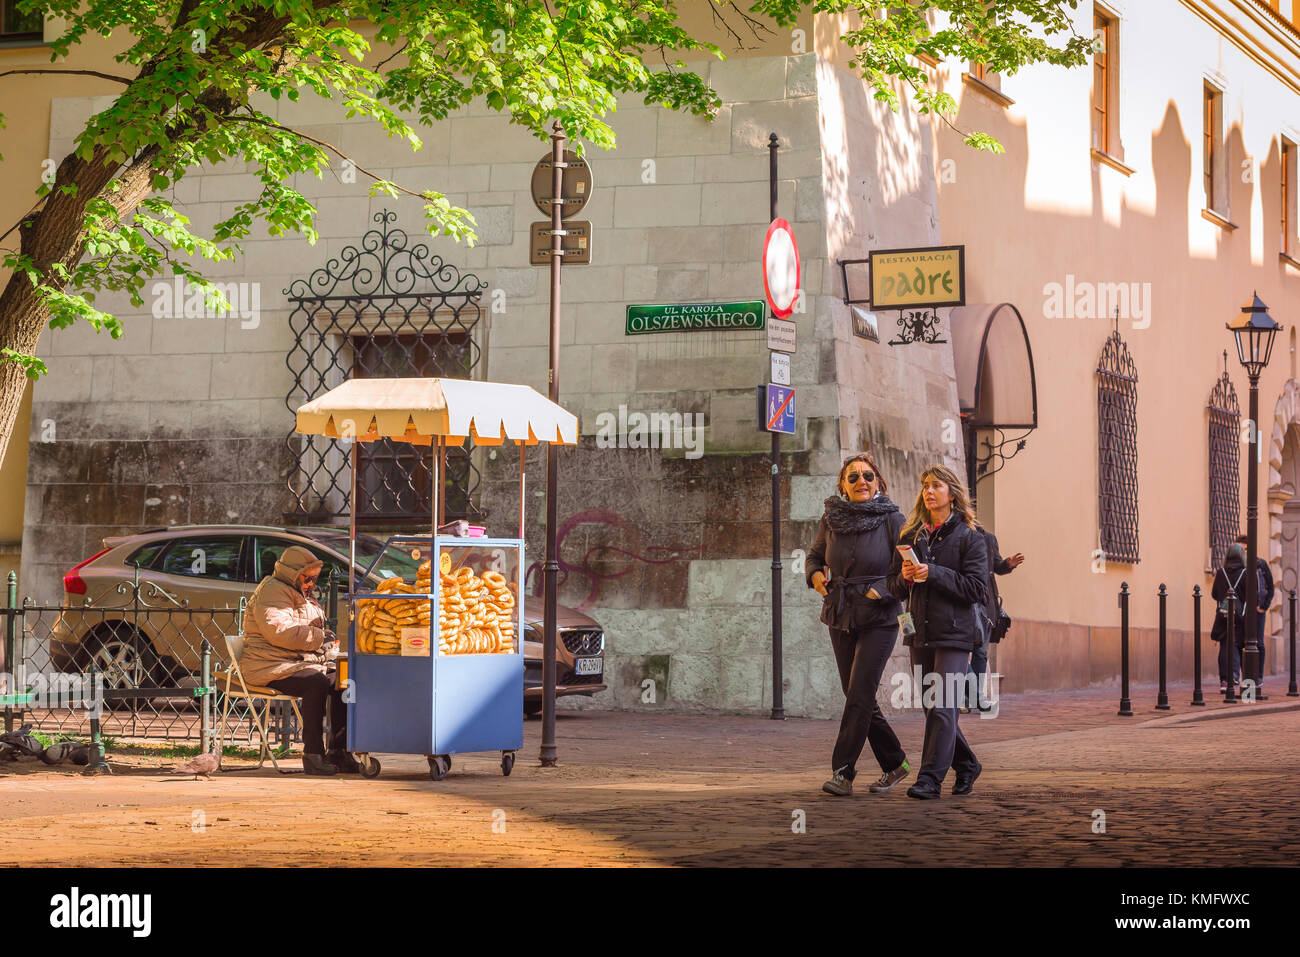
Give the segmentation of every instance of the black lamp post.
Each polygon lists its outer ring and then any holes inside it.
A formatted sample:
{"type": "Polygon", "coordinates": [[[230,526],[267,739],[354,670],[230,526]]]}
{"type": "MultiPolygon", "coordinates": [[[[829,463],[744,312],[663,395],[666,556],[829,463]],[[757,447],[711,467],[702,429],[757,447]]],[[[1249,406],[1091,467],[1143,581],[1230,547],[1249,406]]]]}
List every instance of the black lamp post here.
{"type": "Polygon", "coordinates": [[[1243,683],[1248,675],[1257,685],[1262,677],[1259,673],[1259,649],[1257,635],[1258,579],[1257,564],[1257,513],[1258,485],[1257,476],[1260,438],[1258,422],[1258,382],[1262,371],[1268,363],[1276,334],[1282,328],[1268,313],[1265,305],[1256,294],[1242,307],[1240,315],[1225,326],[1234,334],[1239,360],[1247,373],[1250,385],[1249,398],[1250,443],[1248,465],[1246,594],[1242,597],[1247,601],[1245,644],[1241,670],[1243,683]]]}

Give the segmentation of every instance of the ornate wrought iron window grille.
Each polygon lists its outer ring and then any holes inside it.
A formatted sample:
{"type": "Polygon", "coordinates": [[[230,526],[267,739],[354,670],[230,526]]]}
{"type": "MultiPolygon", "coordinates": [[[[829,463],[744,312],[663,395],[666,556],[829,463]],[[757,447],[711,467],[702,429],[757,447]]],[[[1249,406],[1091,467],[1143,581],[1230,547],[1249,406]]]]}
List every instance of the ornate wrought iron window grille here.
{"type": "Polygon", "coordinates": [[[1134,363],[1116,328],[1104,344],[1098,367],[1099,527],[1101,549],[1107,560],[1135,564],[1139,561],[1136,419],[1137,375],[1134,363]]]}
{"type": "MultiPolygon", "coordinates": [[[[482,355],[481,298],[488,284],[431,254],[426,243],[411,244],[405,231],[395,225],[396,214],[385,209],[373,217],[378,226],[366,232],[357,246],[348,246],[305,279],[295,280],[285,292],[291,307],[289,322],[294,340],[285,360],[295,379],[285,402],[291,413],[301,404],[354,377],[431,377],[474,378],[482,355]]],[[[359,525],[394,526],[429,523],[432,507],[432,449],[381,440],[360,445],[357,520],[359,525]]],[[[293,500],[285,518],[301,523],[342,522],[349,510],[349,441],[290,433],[285,440],[297,464],[288,481],[293,500]]],[[[446,451],[445,518],[481,518],[475,497],[480,475],[469,450],[450,446],[446,451]]]]}
{"type": "Polygon", "coordinates": [[[1237,396],[1227,371],[1227,351],[1224,355],[1225,370],[1213,387],[1208,404],[1209,494],[1209,543],[1211,568],[1221,568],[1226,551],[1238,535],[1241,524],[1240,492],[1241,418],[1237,396]]]}

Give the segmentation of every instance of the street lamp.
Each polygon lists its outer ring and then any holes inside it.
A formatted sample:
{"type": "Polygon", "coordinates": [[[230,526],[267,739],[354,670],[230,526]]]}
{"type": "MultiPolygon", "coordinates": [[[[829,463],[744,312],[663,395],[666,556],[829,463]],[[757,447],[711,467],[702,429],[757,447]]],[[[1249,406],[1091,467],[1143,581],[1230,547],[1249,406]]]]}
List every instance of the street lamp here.
{"type": "Polygon", "coordinates": [[[1241,669],[1243,684],[1248,674],[1253,679],[1257,689],[1261,680],[1257,631],[1258,583],[1257,558],[1257,509],[1258,487],[1257,475],[1260,438],[1258,424],[1258,385],[1260,374],[1269,361],[1275,336],[1282,327],[1268,314],[1266,305],[1254,294],[1251,301],[1243,306],[1237,318],[1225,326],[1234,334],[1239,360],[1247,373],[1250,385],[1249,400],[1250,445],[1248,462],[1247,535],[1247,561],[1246,616],[1246,639],[1241,669]]]}

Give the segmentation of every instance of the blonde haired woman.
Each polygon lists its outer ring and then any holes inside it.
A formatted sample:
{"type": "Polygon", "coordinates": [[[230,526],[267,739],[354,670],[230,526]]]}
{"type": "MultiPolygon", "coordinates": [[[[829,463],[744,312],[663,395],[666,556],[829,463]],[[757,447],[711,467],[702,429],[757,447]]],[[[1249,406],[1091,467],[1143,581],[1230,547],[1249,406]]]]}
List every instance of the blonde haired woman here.
{"type": "Polygon", "coordinates": [[[896,549],[887,584],[894,595],[906,596],[914,634],[904,627],[904,643],[909,646],[913,668],[921,667],[924,686],[938,679],[941,689],[938,702],[933,700],[933,690],[922,699],[926,716],[922,762],[915,784],[907,792],[910,797],[926,799],[940,798],[942,782],[951,766],[957,771],[952,794],[970,794],[982,768],[958,727],[958,691],[964,684],[970,653],[982,641],[975,606],[986,601],[987,549],[964,486],[955,472],[941,465],[933,465],[922,471],[920,492],[900,534],[900,544],[911,546],[918,561],[906,561],[896,549]]]}

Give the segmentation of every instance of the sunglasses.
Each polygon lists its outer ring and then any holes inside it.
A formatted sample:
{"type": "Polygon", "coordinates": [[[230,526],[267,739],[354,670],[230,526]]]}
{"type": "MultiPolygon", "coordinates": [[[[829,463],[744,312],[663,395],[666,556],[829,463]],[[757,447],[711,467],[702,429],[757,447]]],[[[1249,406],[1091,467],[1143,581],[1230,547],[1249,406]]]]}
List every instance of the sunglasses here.
{"type": "Polygon", "coordinates": [[[858,472],[854,471],[847,474],[846,479],[849,485],[856,484],[860,479],[869,483],[875,480],[875,473],[871,471],[858,472]]]}
{"type": "Polygon", "coordinates": [[[304,576],[303,580],[306,583],[311,583],[317,581],[319,574],[314,575],[304,576]]]}

